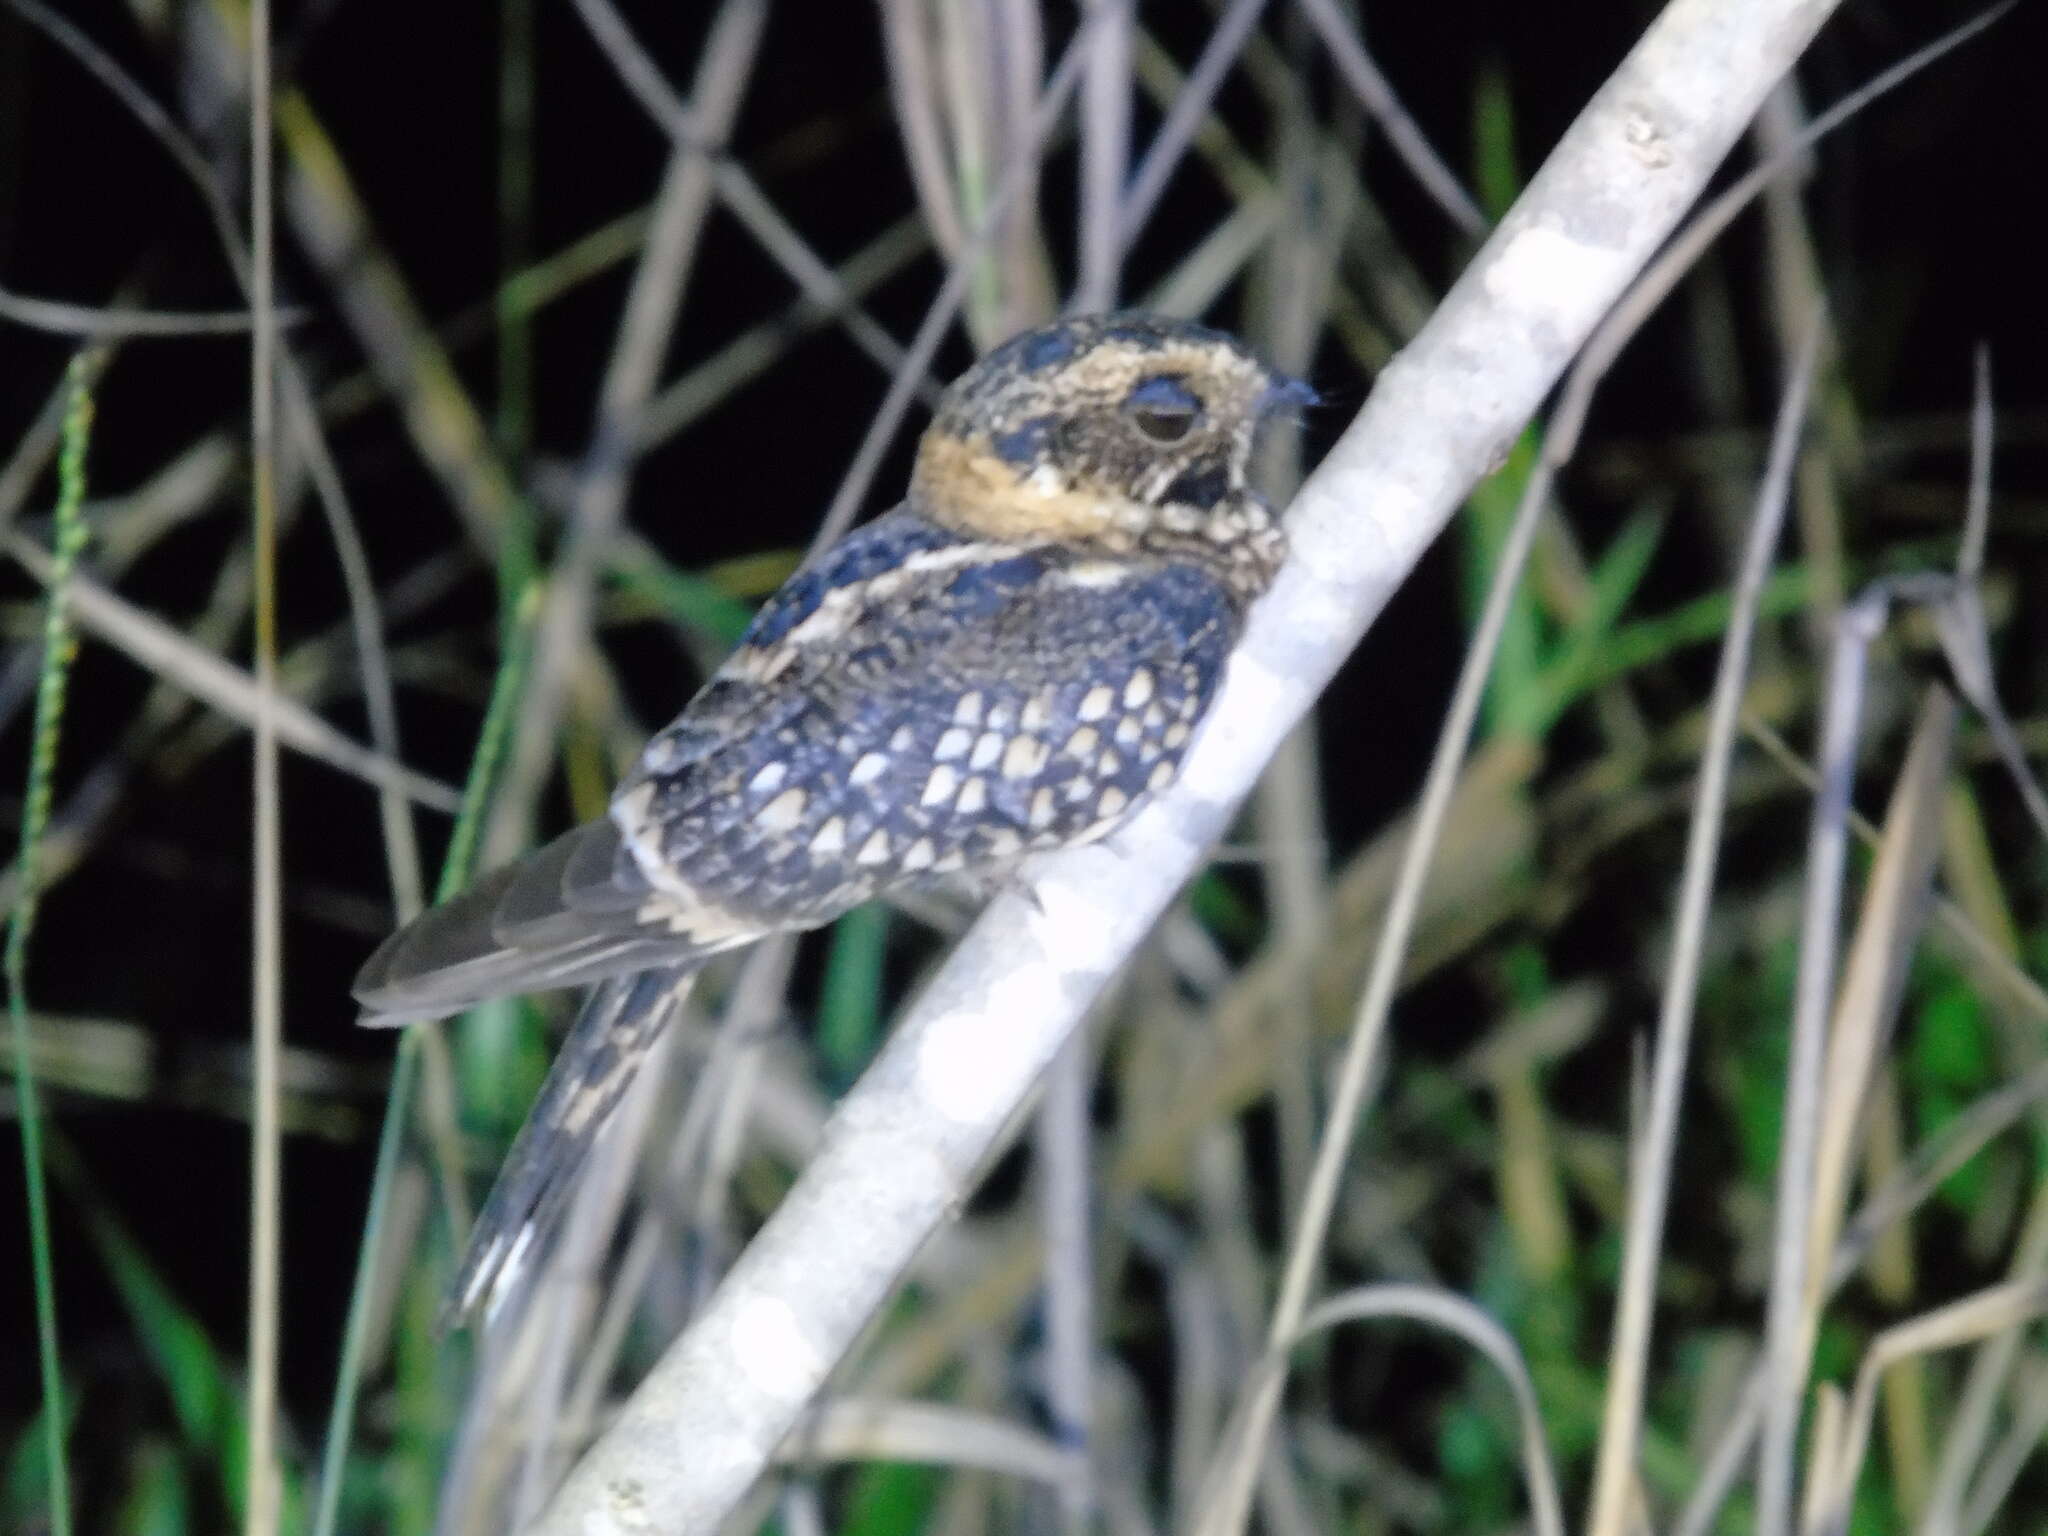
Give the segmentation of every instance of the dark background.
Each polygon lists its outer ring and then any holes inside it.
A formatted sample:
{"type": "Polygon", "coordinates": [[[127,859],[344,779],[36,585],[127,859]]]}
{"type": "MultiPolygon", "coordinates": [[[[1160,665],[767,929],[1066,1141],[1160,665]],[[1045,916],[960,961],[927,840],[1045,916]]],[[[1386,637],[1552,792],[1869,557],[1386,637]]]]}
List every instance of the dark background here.
{"type": "MultiPolygon", "coordinates": [[[[2042,692],[2041,531],[2044,283],[2033,209],[2042,166],[2040,6],[2026,6],[1828,142],[1807,192],[1856,405],[1873,420],[1955,411],[1967,402],[1970,348],[1989,341],[2006,428],[1992,557],[2014,573],[2018,607],[2000,661],[2017,712],[2042,692]]],[[[247,1032],[247,752],[238,739],[174,783],[140,777],[96,853],[47,898],[30,984],[38,1009],[145,1021],[167,1075],[232,1060],[247,1032]]],[[[497,277],[495,8],[468,0],[422,5],[330,0],[280,9],[281,73],[305,88],[343,153],[380,237],[437,320],[487,298],[497,277]]],[[[79,67],[0,5],[0,281],[15,292],[99,305],[130,281],[152,308],[230,309],[240,302],[192,192],[163,154],[79,67]]],[[[883,386],[874,366],[830,330],[639,466],[631,521],[682,567],[805,542],[858,442],[883,386]]],[[[733,144],[781,209],[828,259],[846,254],[912,206],[870,6],[787,2],[776,9],[733,144]]],[[[1490,67],[1510,84],[1523,169],[1531,169],[1652,14],[1641,4],[1432,3],[1367,7],[1375,56],[1453,167],[1470,176],[1472,81],[1490,67]]],[[[64,1097],[53,1108],[104,1194],[227,1354],[241,1352],[247,1135],[232,1113],[64,1097]]],[[[380,1068],[393,1042],[354,1029],[346,982],[379,933],[387,904],[371,796],[364,786],[287,755],[288,1041],[380,1068]]],[[[1382,824],[1413,792],[1458,656],[1461,578],[1448,540],[1395,602],[1326,706],[1329,811],[1344,848],[1382,824]]],[[[536,250],[546,253],[646,200],[667,150],[563,4],[539,5],[536,250]]],[[[365,1133],[353,1142],[294,1137],[287,1145],[287,1406],[307,1425],[323,1410],[371,1162],[375,1074],[360,1094],[365,1133]]],[[[245,412],[247,353],[233,340],[158,340],[126,346],[100,391],[90,474],[95,497],[119,497],[192,440],[245,412]]],[[[385,406],[341,429],[333,441],[375,564],[387,579],[455,538],[451,511],[385,406]]],[[[538,321],[537,452],[543,464],[580,454],[629,268],[622,268],[545,310],[538,321]]],[[[682,315],[671,373],[785,303],[789,285],[728,219],[714,216],[682,315]]],[[[1699,419],[1684,327],[1668,316],[1650,327],[1600,401],[1594,434],[1651,452],[1699,419]]],[[[1957,7],[1850,0],[1801,68],[1815,110],[1957,19],[1957,7]]],[[[194,614],[248,513],[231,497],[159,545],[121,583],[130,598],[175,621],[194,614]]],[[[57,1231],[67,1357],[87,1375],[137,1373],[132,1339],[64,1200],[57,1231]]],[[[36,1398],[20,1181],[13,1153],[0,1153],[0,1426],[18,1425],[36,1398]]],[[[127,660],[88,642],[75,673],[59,797],[114,745],[149,681],[127,660]]],[[[1780,366],[1762,315],[1760,225],[1750,217],[1724,243],[1721,271],[1736,306],[1749,421],[1766,421],[1780,366]]],[[[308,511],[282,550],[285,643],[331,625],[344,611],[324,530],[308,511]]],[[[18,440],[62,371],[68,342],[0,322],[0,446],[18,440]]],[[[460,780],[482,704],[402,691],[406,755],[431,773],[460,780]]],[[[1426,276],[1446,283],[1464,255],[1442,220],[1377,148],[1369,177],[1426,276]]],[[[1212,225],[1221,208],[1207,172],[1184,168],[1131,266],[1133,291],[1212,225]]],[[[116,4],[69,0],[62,12],[170,104],[179,102],[177,64],[116,4]]],[[[292,344],[319,379],[359,367],[354,343],[286,237],[282,287],[310,312],[292,344]]],[[[662,719],[696,682],[672,644],[629,632],[619,650],[642,718],[662,719]]],[[[493,583],[481,568],[415,625],[442,630],[484,679],[492,661],[493,583]]],[[[1713,554],[1683,498],[1644,600],[1651,608],[1716,584],[1713,554]]],[[[640,36],[680,83],[696,57],[704,7],[629,6],[640,36]]],[[[1371,382],[1326,346],[1315,379],[1335,404],[1309,424],[1311,458],[1331,439],[1371,382]]],[[[1878,500],[1849,508],[1859,553],[1947,531],[1878,500]]],[[[937,279],[928,258],[870,301],[881,322],[907,339],[937,279]]],[[[1056,257],[1071,251],[1071,145],[1051,160],[1044,207],[1056,257]]],[[[1206,34],[1206,7],[1147,5],[1143,12],[1185,62],[1206,34]]],[[[1624,511],[1589,475],[1568,483],[1596,548],[1624,511]]],[[[0,573],[18,645],[34,589],[10,567],[0,573]]],[[[493,397],[489,344],[458,354],[477,399],[493,397]]],[[[195,124],[231,172],[242,153],[232,122],[195,124]]],[[[1257,144],[1259,101],[1238,83],[1224,105],[1257,144]]],[[[1960,456],[1935,450],[1912,476],[1961,485],[1960,456]]],[[[26,762],[25,712],[14,711],[0,762],[26,762]]],[[[330,714],[360,738],[361,712],[347,700],[330,714]]],[[[447,827],[422,817],[430,868],[447,827]]],[[[1073,24],[1054,6],[1049,57],[1073,24]]],[[[907,437],[879,483],[901,484],[907,437]]],[[[971,356],[956,333],[941,373],[971,356]]],[[[0,771],[10,815],[20,767],[0,771]]]]}

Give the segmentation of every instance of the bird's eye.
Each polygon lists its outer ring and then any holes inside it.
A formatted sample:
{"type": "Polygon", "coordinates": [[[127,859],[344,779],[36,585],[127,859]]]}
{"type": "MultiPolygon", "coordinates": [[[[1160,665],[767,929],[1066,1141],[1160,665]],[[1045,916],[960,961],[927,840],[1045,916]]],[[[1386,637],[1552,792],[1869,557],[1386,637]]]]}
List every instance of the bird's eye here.
{"type": "Polygon", "coordinates": [[[1125,399],[1125,409],[1132,424],[1143,436],[1155,443],[1166,445],[1183,441],[1201,419],[1202,399],[1177,378],[1160,375],[1144,379],[1133,387],[1125,399]]]}

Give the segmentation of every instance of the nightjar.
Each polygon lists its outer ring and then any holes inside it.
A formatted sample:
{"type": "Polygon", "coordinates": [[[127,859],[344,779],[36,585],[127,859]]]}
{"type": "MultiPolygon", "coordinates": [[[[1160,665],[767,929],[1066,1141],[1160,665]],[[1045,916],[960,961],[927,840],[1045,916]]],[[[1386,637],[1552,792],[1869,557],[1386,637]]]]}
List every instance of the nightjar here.
{"type": "Polygon", "coordinates": [[[1061,320],[1000,345],[950,387],[922,439],[906,500],[811,560],[761,608],[734,653],[674,721],[652,739],[601,821],[575,829],[401,929],[374,953],[354,985],[369,1024],[447,1016],[493,996],[595,983],[474,1231],[450,1304],[464,1316],[495,1296],[545,1241],[593,1140],[670,1013],[679,982],[709,957],[776,931],[815,928],[877,895],[928,882],[998,879],[1028,853],[1100,839],[1174,778],[1253,601],[1266,590],[1285,551],[1282,530],[1246,477],[1256,438],[1269,419],[1314,401],[1307,386],[1270,369],[1231,336],[1184,321],[1131,314],[1061,320]]]}

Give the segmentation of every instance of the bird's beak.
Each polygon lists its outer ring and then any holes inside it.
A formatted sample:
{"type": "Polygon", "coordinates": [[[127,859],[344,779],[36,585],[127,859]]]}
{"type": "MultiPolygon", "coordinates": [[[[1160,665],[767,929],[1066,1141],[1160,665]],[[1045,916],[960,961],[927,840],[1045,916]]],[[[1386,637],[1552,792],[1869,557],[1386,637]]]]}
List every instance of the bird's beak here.
{"type": "Polygon", "coordinates": [[[1279,412],[1294,413],[1321,404],[1321,397],[1315,389],[1303,380],[1275,373],[1260,399],[1259,406],[1261,416],[1279,412]]]}

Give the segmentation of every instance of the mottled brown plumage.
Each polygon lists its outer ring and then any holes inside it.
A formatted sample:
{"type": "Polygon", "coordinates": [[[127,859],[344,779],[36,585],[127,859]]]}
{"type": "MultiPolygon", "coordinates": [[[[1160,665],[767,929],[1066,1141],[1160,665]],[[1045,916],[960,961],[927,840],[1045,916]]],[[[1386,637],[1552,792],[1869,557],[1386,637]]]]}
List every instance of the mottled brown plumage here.
{"type": "Polygon", "coordinates": [[[393,935],[366,964],[355,991],[374,1024],[441,1016],[504,993],[597,982],[473,1235],[454,1300],[464,1314],[491,1297],[541,1243],[592,1140],[666,1017],[668,994],[705,958],[772,932],[816,927],[880,893],[955,877],[987,884],[1029,853],[1100,838],[1174,778],[1251,603],[1267,586],[1285,549],[1281,530],[1245,478],[1256,432],[1275,410],[1310,398],[1225,335],[1180,321],[1124,316],[1060,322],[1009,341],[954,383],[922,441],[906,503],[828,549],[766,602],[733,655],[673,723],[651,740],[604,821],[577,829],[393,935]]]}

